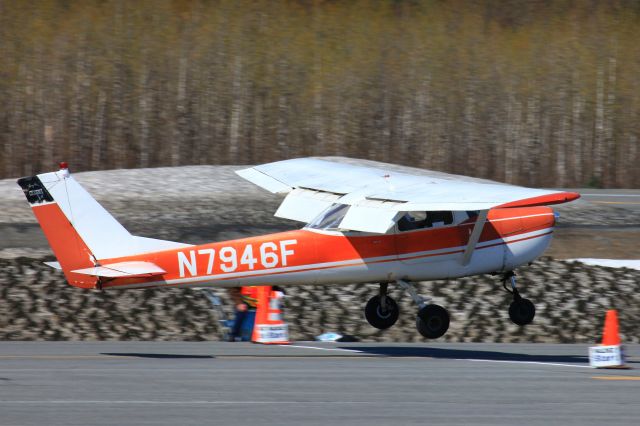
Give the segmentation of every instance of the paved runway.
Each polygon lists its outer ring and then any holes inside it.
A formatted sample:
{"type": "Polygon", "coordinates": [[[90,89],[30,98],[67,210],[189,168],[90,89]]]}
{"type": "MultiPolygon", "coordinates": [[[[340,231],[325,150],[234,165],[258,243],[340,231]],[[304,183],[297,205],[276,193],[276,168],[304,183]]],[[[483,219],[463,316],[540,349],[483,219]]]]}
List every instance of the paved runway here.
{"type": "MultiPolygon", "coordinates": [[[[372,425],[378,424],[499,425],[528,424],[624,425],[637,424],[640,413],[640,374],[635,370],[594,370],[587,367],[586,345],[506,344],[391,344],[369,343],[345,344],[300,343],[290,346],[264,346],[240,343],[46,342],[2,342],[0,346],[0,425],[187,425],[220,424],[287,425],[300,424],[323,425],[337,424],[372,425]]],[[[640,345],[627,347],[631,366],[640,366],[640,345]]]]}
{"type": "Polygon", "coordinates": [[[581,198],[591,203],[619,207],[628,209],[640,212],[640,190],[636,189],[597,189],[585,188],[583,189],[573,189],[581,194],[581,198]]]}

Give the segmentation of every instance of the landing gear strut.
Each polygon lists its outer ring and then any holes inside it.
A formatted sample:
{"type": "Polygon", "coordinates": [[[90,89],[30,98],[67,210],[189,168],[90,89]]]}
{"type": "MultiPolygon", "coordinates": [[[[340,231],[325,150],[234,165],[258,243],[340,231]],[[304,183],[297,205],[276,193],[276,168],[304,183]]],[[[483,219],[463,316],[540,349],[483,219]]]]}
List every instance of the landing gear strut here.
{"type": "Polygon", "coordinates": [[[438,305],[431,304],[417,293],[414,286],[410,283],[402,280],[397,280],[398,284],[404,288],[410,295],[419,308],[416,320],[416,328],[423,337],[430,339],[435,339],[444,335],[448,329],[450,321],[449,315],[446,309],[438,305]]]}
{"type": "Polygon", "coordinates": [[[521,326],[527,325],[533,321],[535,314],[535,306],[530,300],[521,297],[516,287],[516,281],[515,274],[512,270],[503,275],[502,283],[504,288],[513,295],[513,300],[509,308],[509,316],[512,322],[521,326]],[[506,286],[507,281],[510,281],[511,290],[506,286]]]}
{"type": "Polygon", "coordinates": [[[379,294],[371,298],[367,303],[365,309],[365,317],[370,325],[378,329],[387,329],[395,324],[399,315],[399,308],[394,299],[387,295],[388,283],[381,283],[380,286],[379,294]]]}

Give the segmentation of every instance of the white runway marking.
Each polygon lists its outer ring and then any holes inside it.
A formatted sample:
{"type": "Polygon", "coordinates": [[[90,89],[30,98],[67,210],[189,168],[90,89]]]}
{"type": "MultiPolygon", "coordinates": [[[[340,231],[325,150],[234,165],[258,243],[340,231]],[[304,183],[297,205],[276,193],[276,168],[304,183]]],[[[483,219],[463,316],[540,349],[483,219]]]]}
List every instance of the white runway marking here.
{"type": "Polygon", "coordinates": [[[286,347],[300,348],[311,349],[329,351],[340,351],[345,352],[356,353],[365,354],[365,352],[357,350],[346,349],[338,348],[325,348],[312,346],[294,345],[281,345],[279,346],[286,347]]]}
{"type": "Polygon", "coordinates": [[[591,368],[590,366],[586,365],[569,364],[561,363],[557,363],[534,361],[528,361],[506,360],[500,360],[478,359],[455,359],[461,361],[486,362],[500,363],[523,364],[541,365],[556,366],[568,367],[585,368],[591,368]]]}

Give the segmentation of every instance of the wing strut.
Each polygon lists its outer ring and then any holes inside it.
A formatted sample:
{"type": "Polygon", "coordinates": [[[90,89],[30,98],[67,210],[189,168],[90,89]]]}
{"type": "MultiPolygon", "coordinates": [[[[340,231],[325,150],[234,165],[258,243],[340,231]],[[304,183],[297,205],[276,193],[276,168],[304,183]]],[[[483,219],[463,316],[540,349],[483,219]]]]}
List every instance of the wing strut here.
{"type": "Polygon", "coordinates": [[[464,266],[468,265],[470,261],[476,246],[479,240],[487,218],[488,210],[480,210],[477,218],[472,232],[469,238],[469,240],[463,255],[462,264],[464,266]]]}

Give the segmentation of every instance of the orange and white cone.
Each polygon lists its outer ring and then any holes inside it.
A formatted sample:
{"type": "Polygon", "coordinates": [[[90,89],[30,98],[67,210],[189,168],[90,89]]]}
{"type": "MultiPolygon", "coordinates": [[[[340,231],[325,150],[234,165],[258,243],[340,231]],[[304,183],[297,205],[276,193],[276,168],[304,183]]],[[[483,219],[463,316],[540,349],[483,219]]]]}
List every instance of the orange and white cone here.
{"type": "Polygon", "coordinates": [[[257,307],[252,337],[252,342],[266,344],[289,344],[288,331],[288,325],[283,321],[280,301],[283,296],[281,292],[273,291],[270,286],[262,286],[257,288],[257,307]]]}
{"type": "Polygon", "coordinates": [[[590,365],[595,368],[629,368],[625,365],[624,352],[619,333],[619,327],[617,314],[617,310],[608,310],[606,314],[603,335],[602,343],[597,346],[589,348],[589,355],[590,365]]]}

